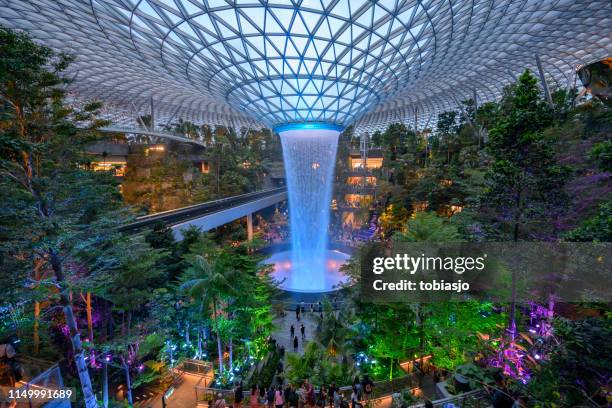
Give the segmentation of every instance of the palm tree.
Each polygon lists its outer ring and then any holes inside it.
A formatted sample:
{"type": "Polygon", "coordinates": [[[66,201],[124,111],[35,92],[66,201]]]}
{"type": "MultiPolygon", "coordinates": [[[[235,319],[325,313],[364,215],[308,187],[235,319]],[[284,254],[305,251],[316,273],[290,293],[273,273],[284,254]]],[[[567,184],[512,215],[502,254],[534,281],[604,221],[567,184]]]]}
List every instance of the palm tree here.
{"type": "Polygon", "coordinates": [[[342,310],[336,312],[329,301],[325,300],[323,304],[323,317],[319,319],[319,329],[316,335],[318,342],[326,348],[328,353],[334,357],[344,352],[343,348],[346,344],[346,340],[351,336],[351,330],[348,323],[353,320],[349,314],[342,310]]]}
{"type": "Polygon", "coordinates": [[[236,292],[230,282],[231,276],[235,274],[233,270],[222,270],[218,263],[211,265],[202,255],[196,255],[191,262],[190,266],[186,272],[187,280],[181,285],[181,289],[185,290],[196,302],[199,298],[201,312],[204,313],[205,308],[212,304],[213,320],[217,339],[217,343],[219,364],[219,370],[222,375],[223,371],[223,359],[221,339],[221,333],[218,318],[219,303],[222,297],[236,292]]]}

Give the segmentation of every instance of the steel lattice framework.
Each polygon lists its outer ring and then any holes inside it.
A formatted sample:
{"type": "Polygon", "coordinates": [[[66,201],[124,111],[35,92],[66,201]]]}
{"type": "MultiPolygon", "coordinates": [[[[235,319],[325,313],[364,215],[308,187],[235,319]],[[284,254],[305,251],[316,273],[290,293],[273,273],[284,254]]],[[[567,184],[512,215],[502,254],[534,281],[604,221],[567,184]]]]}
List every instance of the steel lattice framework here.
{"type": "Polygon", "coordinates": [[[320,121],[342,125],[356,124],[361,130],[371,130],[392,122],[424,121],[437,112],[454,107],[459,101],[476,96],[480,102],[497,98],[506,84],[525,68],[535,69],[535,54],[540,55],[549,85],[564,88],[573,84],[575,67],[612,55],[612,4],[607,0],[87,0],[0,0],[0,25],[26,30],[50,47],[76,55],[73,91],[76,101],[97,98],[107,102],[109,113],[118,123],[133,122],[135,113],[141,113],[150,98],[155,99],[159,121],[179,117],[197,122],[256,127],[296,122],[320,121]]]}

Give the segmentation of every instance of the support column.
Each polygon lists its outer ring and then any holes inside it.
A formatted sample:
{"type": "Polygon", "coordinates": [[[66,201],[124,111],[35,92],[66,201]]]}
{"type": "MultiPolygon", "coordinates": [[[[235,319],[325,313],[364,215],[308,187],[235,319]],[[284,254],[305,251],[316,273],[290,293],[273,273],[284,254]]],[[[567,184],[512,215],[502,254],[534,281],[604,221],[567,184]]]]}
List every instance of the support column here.
{"type": "Polygon", "coordinates": [[[248,241],[252,241],[253,239],[253,217],[252,213],[251,213],[246,216],[247,224],[247,237],[248,241]]]}
{"type": "Polygon", "coordinates": [[[151,120],[150,126],[150,130],[153,131],[155,130],[155,114],[153,97],[150,97],[150,122],[151,120]]]}
{"type": "Polygon", "coordinates": [[[544,89],[544,94],[545,98],[551,107],[553,106],[552,96],[551,95],[550,90],[546,81],[544,72],[539,55],[540,54],[535,54],[536,62],[543,89],[544,89]]]}

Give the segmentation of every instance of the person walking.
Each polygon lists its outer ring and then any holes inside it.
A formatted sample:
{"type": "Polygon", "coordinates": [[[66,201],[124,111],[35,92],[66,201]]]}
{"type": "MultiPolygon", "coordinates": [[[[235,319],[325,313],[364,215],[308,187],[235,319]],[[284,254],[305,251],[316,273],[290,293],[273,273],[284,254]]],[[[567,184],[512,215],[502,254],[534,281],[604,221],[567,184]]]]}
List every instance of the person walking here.
{"type": "Polygon", "coordinates": [[[276,390],[275,392],[275,396],[274,401],[275,408],[282,408],[284,407],[284,403],[282,386],[279,385],[276,390]]]}
{"type": "Polygon", "coordinates": [[[298,339],[296,335],[293,339],[293,343],[294,353],[297,353],[298,349],[298,339]]]}
{"type": "Polygon", "coordinates": [[[305,327],[303,323],[302,323],[300,328],[301,334],[302,341],[303,340],[305,340],[305,327]]]}
{"type": "Polygon", "coordinates": [[[295,334],[295,328],[293,324],[291,324],[290,329],[290,338],[293,338],[295,334]]]}
{"type": "Polygon", "coordinates": [[[296,315],[296,319],[299,323],[300,319],[300,306],[298,306],[300,305],[296,306],[296,312],[295,310],[296,315]]]}

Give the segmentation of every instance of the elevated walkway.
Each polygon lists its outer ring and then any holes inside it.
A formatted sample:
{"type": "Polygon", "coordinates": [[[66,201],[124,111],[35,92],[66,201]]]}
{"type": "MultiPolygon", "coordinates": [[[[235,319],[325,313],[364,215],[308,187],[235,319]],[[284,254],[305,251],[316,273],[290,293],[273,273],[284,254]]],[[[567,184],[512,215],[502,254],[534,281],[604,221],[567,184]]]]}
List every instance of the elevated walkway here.
{"type": "Polygon", "coordinates": [[[166,139],[184,143],[188,143],[201,146],[206,148],[207,146],[204,142],[186,137],[183,135],[175,134],[170,132],[164,131],[158,131],[140,128],[136,128],[115,126],[108,126],[97,129],[100,131],[108,133],[122,133],[145,136],[156,138],[166,139]]]}
{"type": "MultiPolygon", "coordinates": [[[[124,232],[137,233],[160,222],[162,222],[171,227],[177,239],[182,239],[182,230],[194,226],[206,231],[223,225],[245,216],[252,223],[251,217],[253,213],[287,200],[287,192],[285,187],[229,197],[204,203],[140,217],[133,223],[124,226],[119,229],[124,232]]],[[[249,225],[249,235],[253,226],[249,225]]]]}

